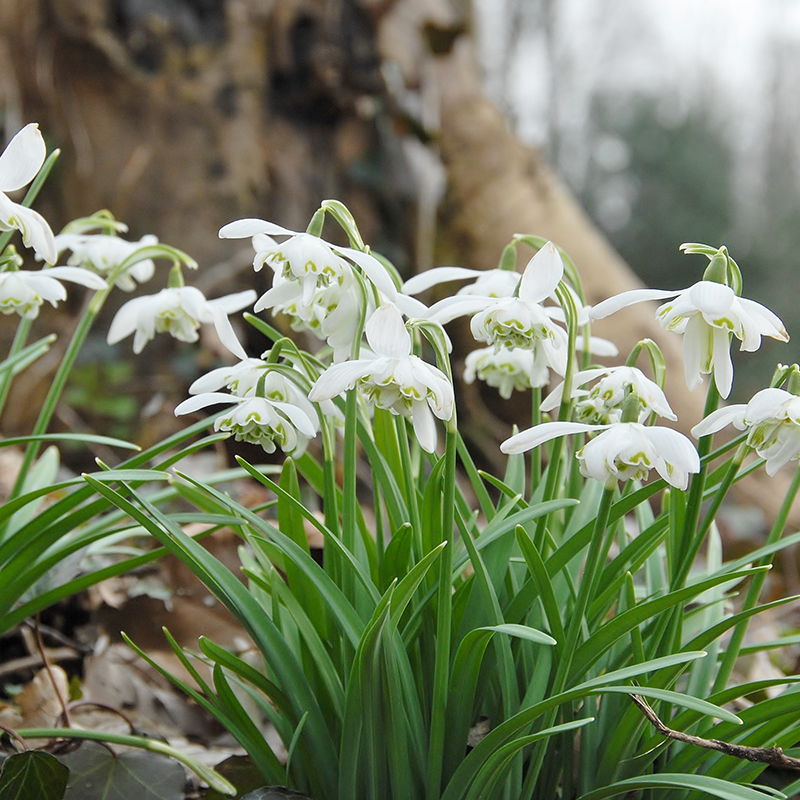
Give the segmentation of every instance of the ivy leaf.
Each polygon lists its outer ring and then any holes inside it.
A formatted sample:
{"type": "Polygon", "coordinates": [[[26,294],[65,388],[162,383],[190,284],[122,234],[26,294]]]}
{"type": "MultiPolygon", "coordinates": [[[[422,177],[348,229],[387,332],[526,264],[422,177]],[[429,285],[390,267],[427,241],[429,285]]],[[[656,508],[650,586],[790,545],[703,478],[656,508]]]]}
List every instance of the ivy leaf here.
{"type": "Polygon", "coordinates": [[[186,777],[183,767],[177,762],[163,755],[138,751],[116,755],[103,745],[86,740],[76,751],[59,757],[59,761],[70,769],[70,778],[64,800],[183,800],[186,777]]]}
{"type": "Polygon", "coordinates": [[[33,797],[39,800],[62,800],[69,776],[69,770],[51,754],[39,751],[28,751],[11,755],[5,760],[0,778],[0,800],[28,800],[33,797]]]}

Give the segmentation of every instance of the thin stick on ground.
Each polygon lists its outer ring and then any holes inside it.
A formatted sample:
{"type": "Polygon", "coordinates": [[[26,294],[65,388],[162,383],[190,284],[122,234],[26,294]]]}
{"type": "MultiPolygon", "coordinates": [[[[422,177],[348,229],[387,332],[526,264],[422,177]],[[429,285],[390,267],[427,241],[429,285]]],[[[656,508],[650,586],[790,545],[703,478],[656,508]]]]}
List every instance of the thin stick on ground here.
{"type": "Polygon", "coordinates": [[[755,762],[760,762],[784,769],[800,770],[800,759],[784,755],[783,751],[780,747],[774,746],[769,748],[738,745],[714,739],[707,739],[674,730],[665,725],[646,701],[640,696],[631,694],[630,698],[637,706],[660,734],[668,738],[708,749],[714,750],[733,757],[755,762]]]}

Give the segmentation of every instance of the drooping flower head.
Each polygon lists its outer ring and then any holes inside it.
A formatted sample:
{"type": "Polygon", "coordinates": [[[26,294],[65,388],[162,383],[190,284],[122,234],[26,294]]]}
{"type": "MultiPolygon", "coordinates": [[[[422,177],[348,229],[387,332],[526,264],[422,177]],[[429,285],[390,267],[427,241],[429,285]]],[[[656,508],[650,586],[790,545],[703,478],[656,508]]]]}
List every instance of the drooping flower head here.
{"type": "MultiPolygon", "coordinates": [[[[443,324],[461,315],[472,314],[471,330],[476,340],[488,343],[498,350],[503,347],[530,349],[540,348],[549,366],[562,376],[566,370],[568,355],[568,337],[566,331],[553,320],[555,307],[546,308],[542,302],[554,294],[563,276],[564,266],[560,254],[552,243],[548,242],[534,255],[519,278],[516,273],[503,270],[493,270],[487,284],[495,291],[507,291],[513,281],[514,287],[510,295],[481,296],[470,293],[459,294],[436,303],[429,311],[428,318],[443,324]],[[510,276],[503,285],[497,282],[500,273],[510,276]]],[[[449,275],[456,268],[448,268],[449,275]]],[[[413,290],[422,290],[412,284],[413,290]]]]}
{"type": "Polygon", "coordinates": [[[131,260],[131,266],[115,278],[115,285],[126,292],[133,291],[138,284],[145,283],[153,277],[155,269],[153,258],[131,259],[136,253],[159,243],[155,235],[145,235],[137,242],[132,242],[115,235],[100,233],[80,233],[62,232],[55,237],[56,247],[59,253],[70,249],[71,254],[67,262],[70,265],[81,266],[93,270],[102,275],[107,276],[116,270],[127,260],[131,260]]]}
{"type": "Polygon", "coordinates": [[[317,411],[301,389],[285,375],[276,371],[262,371],[257,386],[243,396],[232,395],[218,392],[204,392],[189,398],[175,408],[176,415],[188,414],[211,405],[226,404],[232,406],[229,411],[218,417],[214,424],[214,430],[232,433],[236,440],[259,444],[268,453],[273,453],[278,445],[285,453],[297,456],[302,455],[311,439],[315,437],[320,427],[317,411]]]}
{"type": "Polygon", "coordinates": [[[192,286],[163,288],[157,295],[137,297],[124,304],[118,311],[111,324],[107,338],[108,344],[114,344],[134,333],[133,351],[138,355],[157,332],[167,332],[180,341],[193,342],[198,341],[200,324],[213,323],[222,342],[231,352],[245,360],[245,354],[233,331],[228,316],[252,304],[256,297],[255,291],[249,290],[208,301],[200,290],[192,286]]]}
{"type": "Polygon", "coordinates": [[[800,397],[780,388],[767,388],[756,393],[747,404],[737,404],[716,410],[692,429],[692,435],[699,437],[714,433],[731,423],[739,430],[748,430],[746,443],[755,450],[758,455],[766,460],[766,473],[773,477],[788,461],[800,459],[800,397]]]}
{"type": "Polygon", "coordinates": [[[411,419],[420,444],[428,453],[435,450],[437,438],[434,416],[448,421],[454,413],[454,397],[452,384],[442,371],[412,354],[412,341],[400,311],[392,304],[385,304],[376,309],[367,321],[365,332],[373,355],[332,365],[319,377],[308,397],[315,402],[330,399],[357,386],[369,403],[411,419]]]}
{"type": "MultiPolygon", "coordinates": [[[[590,424],[605,424],[621,421],[627,396],[631,391],[641,401],[638,422],[644,423],[652,412],[671,420],[678,419],[671,409],[663,391],[657,384],[645,376],[638,368],[625,366],[595,368],[579,372],[574,375],[572,396],[576,401],[574,416],[576,420],[590,424]],[[588,389],[581,388],[595,380],[595,385],[588,389]]],[[[563,382],[551,392],[541,404],[541,411],[553,411],[562,403],[563,382]]]]}
{"type": "Polygon", "coordinates": [[[625,307],[642,301],[675,298],[657,308],[656,316],[661,326],[684,336],[684,368],[688,388],[693,389],[702,383],[704,374],[714,373],[715,383],[721,397],[727,398],[732,387],[733,369],[730,354],[731,334],[741,341],[740,350],[753,352],[760,347],[761,337],[765,335],[786,342],[789,337],[780,319],[761,304],[738,296],[730,286],[715,280],[703,280],[682,291],[639,289],[622,293],[595,306],[590,313],[591,319],[601,319],[625,307]]]}
{"type": "Polygon", "coordinates": [[[604,425],[593,425],[576,422],[559,421],[542,424],[517,434],[501,444],[501,450],[506,453],[522,453],[559,436],[602,431],[582,447],[576,455],[580,462],[581,475],[606,483],[612,480],[644,480],[653,468],[669,484],[681,490],[687,489],[689,475],[700,471],[699,455],[690,441],[676,430],[659,427],[648,427],[636,422],[617,422],[604,425]]]}
{"type": "Polygon", "coordinates": [[[353,271],[355,265],[382,296],[392,302],[399,299],[395,284],[384,266],[371,254],[350,248],[333,245],[312,234],[293,231],[263,220],[243,219],[225,225],[219,232],[221,238],[251,238],[255,250],[254,267],[258,272],[266,263],[274,272],[272,288],[259,298],[255,308],[256,312],[267,309],[291,315],[293,329],[310,331],[327,342],[334,350],[334,361],[340,361],[348,356],[352,342],[358,333],[362,319],[372,308],[364,308],[365,301],[353,271]],[[281,237],[284,241],[279,242],[273,237],[281,237]]]}
{"type": "Polygon", "coordinates": [[[58,302],[66,299],[67,293],[61,281],[71,281],[95,290],[107,289],[107,285],[104,280],[92,272],[76,267],[53,267],[43,270],[11,270],[0,273],[0,313],[8,315],[14,313],[24,318],[34,319],[38,316],[40,308],[45,301],[56,307],[58,302]]]}
{"type": "Polygon", "coordinates": [[[49,264],[54,264],[57,259],[57,252],[51,228],[42,215],[31,209],[10,200],[5,193],[15,191],[24,187],[34,179],[44,163],[46,156],[46,146],[37,124],[31,123],[22,128],[13,138],[0,156],[0,231],[15,230],[20,231],[24,244],[31,248],[49,264]]]}
{"type": "Polygon", "coordinates": [[[549,366],[541,348],[530,350],[520,348],[504,347],[498,348],[488,347],[475,350],[468,354],[465,361],[464,379],[466,383],[473,383],[476,377],[497,389],[503,399],[509,399],[513,390],[519,391],[545,386],[549,383],[550,377],[549,366]]]}

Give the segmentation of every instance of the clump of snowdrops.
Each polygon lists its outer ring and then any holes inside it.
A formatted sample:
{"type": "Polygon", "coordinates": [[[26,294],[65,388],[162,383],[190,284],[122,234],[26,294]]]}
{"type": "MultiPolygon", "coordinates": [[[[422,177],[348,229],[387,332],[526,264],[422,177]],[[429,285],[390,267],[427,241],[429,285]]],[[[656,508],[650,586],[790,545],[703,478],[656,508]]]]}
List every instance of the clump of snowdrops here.
{"type": "MultiPolygon", "coordinates": [[[[241,623],[261,656],[257,664],[202,637],[192,653],[171,643],[195,683],[166,674],[238,739],[267,785],[285,786],[317,800],[443,800],[713,796],[743,799],[782,795],[754,786],[766,763],[702,742],[748,745],[755,759],[772,747],[793,748],[800,697],[794,676],[737,683],[732,678],[752,619],[792,599],[760,599],[773,554],[800,541],[800,534],[783,532],[799,481],[796,471],[765,545],[741,559],[724,560],[715,518],[731,486],[753,470],[789,471],[800,454],[800,369],[778,366],[772,383],[745,405],[722,406],[732,387],[731,343],[754,352],[764,336],[788,341],[782,322],[764,306],[742,297],[742,273],[725,248],[683,245],[698,262],[698,281],[685,291],[636,290],[587,308],[576,267],[554,244],[534,236],[517,235],[502,254],[498,268],[478,271],[452,267],[428,270],[403,284],[392,265],[365,244],[345,206],[327,200],[300,233],[256,218],[229,222],[219,236],[252,239],[255,269],[272,272],[271,289],[209,300],[183,280],[192,258],[149,237],[128,243],[122,226],[106,213],[75,221],[56,237],[29,206],[49,166],[35,125],[26,127],[0,158],[0,189],[10,192],[37,177],[21,206],[0,196],[0,311],[20,316],[18,335],[0,369],[2,399],[16,375],[49,348],[51,337],[28,345],[27,332],[42,303],[64,299],[63,279],[94,290],[26,446],[22,474],[0,514],[0,630],[7,630],[56,600],[168,551],[178,556],[241,623]],[[185,431],[114,466],[54,485],[55,447],[40,453],[51,417],[80,347],[112,287],[127,291],[154,277],[164,259],[170,264],[167,289],[126,302],[110,325],[109,344],[131,336],[138,354],[158,331],[195,342],[202,322],[214,325],[232,360],[195,381],[175,414],[199,417],[185,431]],[[447,324],[464,315],[481,347],[467,357],[465,380],[484,380],[505,398],[524,390],[531,399],[531,425],[498,445],[508,458],[504,475],[478,471],[459,430],[447,324]],[[656,313],[661,325],[683,338],[687,384],[706,393],[706,412],[687,438],[673,427],[668,378],[658,346],[643,340],[620,366],[596,366],[593,358],[617,353],[612,343],[591,336],[591,323],[634,302],[663,300],[656,313]],[[201,482],[180,471],[183,456],[230,436],[286,455],[279,468],[249,463],[201,482]],[[146,534],[160,546],[55,584],[48,578],[67,560],[146,534]],[[242,575],[231,572],[183,529],[192,520],[240,534],[242,575]],[[218,486],[239,474],[260,482],[273,498],[262,508],[245,508],[218,486]],[[264,352],[249,355],[237,338],[228,316],[251,306],[244,319],[264,335],[264,352]],[[287,317],[292,329],[319,342],[311,353],[273,327],[261,312],[287,317]],[[15,229],[48,267],[30,270],[8,240],[15,229]],[[286,751],[279,756],[265,739],[263,719],[276,729],[286,751]],[[309,529],[325,538],[322,564],[311,556],[309,529]],[[446,283],[456,292],[428,306],[425,292],[446,283]],[[519,275],[515,263],[523,250],[536,252],[519,275]],[[57,489],[61,499],[42,509],[41,498],[57,489]],[[736,430],[715,446],[714,435],[730,424],[736,430]]],[[[207,769],[202,775],[222,793],[231,787],[207,769]]],[[[23,738],[56,734],[38,730],[16,731],[23,738]]]]}

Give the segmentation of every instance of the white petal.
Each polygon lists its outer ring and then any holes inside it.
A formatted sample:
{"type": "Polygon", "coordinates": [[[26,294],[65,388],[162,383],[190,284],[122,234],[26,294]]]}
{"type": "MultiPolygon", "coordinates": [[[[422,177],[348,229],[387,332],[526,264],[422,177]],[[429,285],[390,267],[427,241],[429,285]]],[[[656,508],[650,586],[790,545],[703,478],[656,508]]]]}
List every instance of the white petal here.
{"type": "Polygon", "coordinates": [[[730,310],[736,296],[733,290],[726,285],[710,281],[700,281],[688,289],[686,293],[688,298],[697,310],[704,314],[714,317],[722,315],[730,310]]]}
{"type": "Polygon", "coordinates": [[[650,427],[645,429],[647,438],[657,449],[659,454],[671,465],[691,473],[700,472],[700,460],[697,450],[688,438],[674,429],[662,427],[650,427]]]}
{"type": "Polygon", "coordinates": [[[658,300],[676,296],[680,294],[680,290],[674,291],[647,289],[637,289],[618,294],[592,307],[589,312],[589,319],[602,319],[628,306],[641,302],[651,300],[658,300]]]}
{"type": "Polygon", "coordinates": [[[747,405],[743,404],[738,404],[718,409],[710,414],[691,429],[691,433],[696,439],[717,432],[729,424],[733,424],[740,430],[744,429],[744,418],[747,405]]]}
{"type": "Polygon", "coordinates": [[[417,318],[422,319],[427,318],[429,308],[423,303],[415,298],[399,292],[393,303],[398,307],[405,316],[412,318],[417,318]]]}
{"type": "Polygon", "coordinates": [[[219,238],[248,238],[258,234],[279,235],[285,235],[290,236],[295,235],[299,232],[289,230],[279,225],[263,220],[252,218],[247,218],[231,222],[223,226],[219,231],[219,238]]]}
{"type": "Polygon", "coordinates": [[[780,469],[800,452],[800,432],[787,436],[778,449],[770,452],[766,467],[766,472],[772,478],[777,472],[780,469]]]}
{"type": "Polygon", "coordinates": [[[181,402],[174,410],[174,414],[178,416],[194,412],[202,408],[212,405],[224,403],[229,404],[240,402],[240,399],[229,394],[214,392],[209,392],[193,396],[181,402]]]}
{"type": "Polygon", "coordinates": [[[391,302],[397,298],[397,289],[389,273],[380,261],[370,254],[350,248],[334,247],[336,251],[353,261],[360,267],[370,280],[391,302]]]}
{"type": "Polygon", "coordinates": [[[780,418],[783,406],[796,398],[790,392],[777,388],[772,387],[758,391],[752,398],[746,406],[745,418],[748,425],[758,424],[771,418],[780,418]]]}
{"type": "Polygon", "coordinates": [[[59,266],[61,267],[53,267],[45,270],[40,274],[60,280],[67,280],[93,289],[100,290],[108,288],[108,284],[98,275],[88,270],[77,267],[59,266]]]}
{"type": "Polygon", "coordinates": [[[431,411],[426,402],[420,401],[412,404],[412,420],[415,434],[423,450],[430,453],[435,452],[437,441],[437,434],[434,416],[431,411]]]}
{"type": "MultiPolygon", "coordinates": [[[[591,354],[602,357],[613,357],[618,355],[618,348],[613,342],[599,337],[590,336],[589,340],[588,349],[591,354]]],[[[576,335],[576,349],[580,351],[584,349],[584,337],[581,335],[576,335]]]]}
{"type": "Polygon", "coordinates": [[[461,316],[474,314],[484,310],[497,302],[497,298],[476,296],[477,295],[458,295],[446,298],[431,306],[425,317],[441,324],[445,324],[461,316]]]}
{"type": "Polygon", "coordinates": [[[523,272],[519,288],[519,297],[531,303],[537,303],[541,302],[554,293],[563,275],[564,265],[559,252],[552,242],[547,242],[531,259],[523,272]]]}
{"type": "Polygon", "coordinates": [[[128,336],[136,330],[138,322],[139,310],[142,306],[153,301],[153,296],[149,297],[139,297],[127,302],[119,309],[110,326],[107,337],[107,343],[112,345],[120,341],[128,336]]]}
{"type": "Polygon", "coordinates": [[[520,453],[529,450],[557,437],[579,433],[607,429],[609,425],[593,425],[564,421],[555,421],[557,422],[544,423],[521,432],[504,441],[500,446],[502,452],[510,454],[520,453]]]}
{"type": "Polygon", "coordinates": [[[306,413],[292,404],[279,401],[270,401],[273,406],[286,416],[295,428],[306,436],[313,437],[316,435],[317,429],[306,413]]]}
{"type": "Polygon", "coordinates": [[[367,322],[365,328],[368,343],[373,351],[379,355],[394,359],[403,359],[410,355],[411,349],[411,336],[406,328],[401,312],[392,304],[385,304],[374,311],[367,322]]]}
{"type": "Polygon", "coordinates": [[[330,399],[353,387],[358,379],[369,373],[372,368],[372,364],[364,360],[342,362],[331,366],[317,379],[309,394],[309,400],[316,402],[330,399]]]}
{"type": "Polygon", "coordinates": [[[244,361],[247,357],[246,352],[239,341],[235,333],[232,325],[226,313],[221,307],[218,306],[213,308],[213,320],[216,332],[223,345],[234,355],[244,361]]]}
{"type": "Polygon", "coordinates": [[[219,308],[226,314],[233,314],[253,304],[257,297],[255,290],[250,289],[244,291],[213,299],[208,301],[209,306],[213,308],[219,308]]]}
{"type": "Polygon", "coordinates": [[[55,263],[58,257],[54,236],[49,225],[42,215],[32,209],[13,202],[0,192],[0,230],[16,229],[20,231],[25,245],[34,249],[36,253],[49,263],[55,263]]]}
{"type": "Polygon", "coordinates": [[[764,306],[754,301],[739,297],[738,301],[742,309],[742,316],[743,334],[741,349],[751,352],[759,348],[761,335],[766,335],[784,342],[789,341],[789,336],[780,318],[764,306]]]}
{"type": "Polygon", "coordinates": [[[411,278],[402,285],[401,291],[409,295],[417,294],[441,283],[478,277],[484,274],[483,270],[472,269],[457,267],[440,267],[427,270],[411,278]]]}
{"type": "Polygon", "coordinates": [[[683,352],[685,377],[688,388],[692,391],[703,382],[702,373],[704,362],[708,358],[709,338],[709,328],[700,315],[695,315],[688,321],[684,335],[684,343],[683,352]]]}
{"type": "Polygon", "coordinates": [[[20,130],[13,138],[0,156],[0,192],[11,192],[23,187],[32,181],[41,167],[46,157],[46,145],[36,123],[30,123],[20,130]]]}
{"type": "Polygon", "coordinates": [[[713,332],[713,345],[714,353],[713,358],[715,382],[721,397],[725,400],[729,395],[731,390],[733,377],[733,367],[730,354],[730,334],[726,331],[714,327],[713,332]]]}

